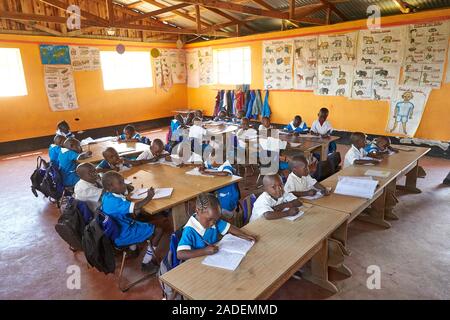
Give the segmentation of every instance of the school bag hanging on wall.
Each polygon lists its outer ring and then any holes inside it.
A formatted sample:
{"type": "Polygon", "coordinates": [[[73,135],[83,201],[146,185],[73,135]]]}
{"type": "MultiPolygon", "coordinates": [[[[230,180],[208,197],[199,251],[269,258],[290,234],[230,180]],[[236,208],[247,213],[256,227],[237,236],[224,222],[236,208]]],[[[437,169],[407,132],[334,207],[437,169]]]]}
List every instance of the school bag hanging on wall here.
{"type": "Polygon", "coordinates": [[[68,243],[72,251],[82,250],[82,239],[85,227],[92,219],[93,215],[85,202],[78,201],[71,197],[68,197],[61,207],[61,215],[55,227],[56,231],[65,242],[68,243]]]}

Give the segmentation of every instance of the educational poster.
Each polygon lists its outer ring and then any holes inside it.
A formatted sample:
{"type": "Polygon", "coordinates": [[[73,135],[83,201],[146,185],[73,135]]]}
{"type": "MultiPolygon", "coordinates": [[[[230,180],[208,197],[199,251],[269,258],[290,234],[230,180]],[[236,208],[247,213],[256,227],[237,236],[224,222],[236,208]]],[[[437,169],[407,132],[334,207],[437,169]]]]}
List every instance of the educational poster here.
{"type": "Polygon", "coordinates": [[[431,88],[427,88],[406,86],[399,86],[391,100],[389,117],[386,131],[392,133],[397,133],[399,134],[413,137],[420,123],[423,112],[428,99],[431,88]]]}
{"type": "Polygon", "coordinates": [[[178,84],[182,83],[186,83],[186,77],[187,79],[186,70],[186,55],[184,51],[185,50],[166,50],[165,54],[168,56],[168,62],[171,70],[173,83],[178,84]]]}
{"type": "Polygon", "coordinates": [[[447,65],[446,76],[445,83],[450,83],[450,50],[448,50],[447,65]]]}
{"type": "Polygon", "coordinates": [[[292,89],[293,85],[293,81],[292,77],[293,71],[293,40],[279,40],[275,41],[263,41],[263,67],[264,89],[292,89]]]}
{"type": "Polygon", "coordinates": [[[154,63],[156,82],[158,86],[159,87],[165,89],[169,89],[173,86],[171,67],[170,69],[169,57],[166,52],[162,51],[159,57],[155,59],[154,58],[154,63]]]}
{"type": "Polygon", "coordinates": [[[303,37],[294,39],[294,89],[303,90],[313,90],[317,88],[317,43],[318,39],[317,35],[312,37],[303,37]]]}
{"type": "Polygon", "coordinates": [[[358,38],[357,64],[370,65],[390,65],[401,64],[403,61],[404,48],[406,39],[406,26],[401,26],[403,27],[366,30],[360,30],[358,38]]]}
{"type": "Polygon", "coordinates": [[[94,47],[80,46],[70,46],[70,57],[73,71],[86,71],[99,70],[101,65],[100,64],[100,50],[94,47]]]}
{"type": "Polygon", "coordinates": [[[357,36],[358,32],[351,32],[353,33],[340,34],[320,35],[318,41],[318,59],[320,64],[355,64],[356,60],[356,50],[357,36]]]}
{"type": "Polygon", "coordinates": [[[51,65],[57,64],[58,65],[65,64],[70,65],[71,63],[69,50],[69,46],[63,45],[58,46],[52,45],[39,45],[40,51],[41,60],[42,64],[46,65],[50,64],[51,65]]]}
{"type": "Polygon", "coordinates": [[[212,49],[213,48],[210,47],[206,48],[202,48],[198,50],[198,55],[199,75],[199,85],[208,85],[213,83],[213,56],[212,49]]]}
{"type": "Polygon", "coordinates": [[[189,51],[186,51],[186,55],[187,75],[187,86],[193,88],[199,88],[199,73],[198,54],[198,50],[193,50],[189,51]]]}
{"type": "Polygon", "coordinates": [[[353,76],[352,93],[352,99],[358,99],[389,100],[392,96],[399,81],[400,69],[400,65],[371,66],[359,65],[355,67],[353,76]]]}
{"type": "Polygon", "coordinates": [[[436,22],[419,24],[408,25],[407,44],[405,52],[405,63],[413,64],[416,63],[427,64],[444,63],[445,61],[447,51],[449,34],[449,21],[440,21],[436,22]]]}
{"type": "Polygon", "coordinates": [[[443,76],[443,71],[444,65],[442,62],[437,64],[408,64],[404,65],[403,73],[401,81],[401,85],[419,86],[435,88],[440,88],[443,76]]]}
{"type": "Polygon", "coordinates": [[[71,65],[46,65],[44,68],[44,77],[45,85],[50,107],[54,111],[64,111],[78,108],[77,98],[76,95],[72,70],[71,65]]]}
{"type": "Polygon", "coordinates": [[[315,89],[315,94],[319,95],[334,96],[343,96],[350,97],[351,93],[352,84],[351,82],[354,69],[353,65],[346,64],[338,65],[330,64],[332,65],[323,64],[319,64],[318,69],[318,86],[316,90],[315,89]]]}

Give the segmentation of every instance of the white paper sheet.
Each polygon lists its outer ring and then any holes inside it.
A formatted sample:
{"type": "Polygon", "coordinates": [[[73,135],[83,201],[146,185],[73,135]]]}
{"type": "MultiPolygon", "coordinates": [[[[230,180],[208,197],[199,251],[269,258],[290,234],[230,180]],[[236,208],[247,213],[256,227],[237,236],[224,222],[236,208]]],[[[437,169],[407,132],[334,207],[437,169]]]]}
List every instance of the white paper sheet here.
{"type": "Polygon", "coordinates": [[[155,190],[155,194],[153,198],[154,199],[158,199],[170,197],[173,191],[173,188],[156,188],[155,190]]]}
{"type": "Polygon", "coordinates": [[[204,177],[208,177],[212,178],[215,176],[210,175],[206,175],[201,173],[199,170],[199,168],[194,168],[191,170],[186,172],[187,175],[200,176],[204,177]]]}
{"type": "Polygon", "coordinates": [[[368,179],[357,179],[346,177],[339,180],[336,187],[334,193],[344,195],[358,197],[368,199],[372,199],[373,196],[378,183],[376,180],[368,179]]]}
{"type": "Polygon", "coordinates": [[[231,234],[226,234],[221,240],[218,244],[219,248],[219,250],[223,250],[234,253],[242,254],[244,255],[250,250],[254,243],[253,241],[249,241],[238,237],[231,234]]]}
{"type": "Polygon", "coordinates": [[[290,221],[294,221],[301,217],[302,215],[303,217],[304,211],[300,211],[294,216],[290,216],[282,218],[290,221]]]}
{"type": "Polygon", "coordinates": [[[370,169],[366,171],[365,174],[367,176],[379,177],[386,178],[390,175],[390,174],[392,172],[388,171],[377,170],[370,169]]]}
{"type": "Polygon", "coordinates": [[[146,198],[147,197],[147,193],[148,189],[146,188],[138,188],[140,189],[136,189],[130,194],[130,198],[133,200],[141,200],[146,198]]]}

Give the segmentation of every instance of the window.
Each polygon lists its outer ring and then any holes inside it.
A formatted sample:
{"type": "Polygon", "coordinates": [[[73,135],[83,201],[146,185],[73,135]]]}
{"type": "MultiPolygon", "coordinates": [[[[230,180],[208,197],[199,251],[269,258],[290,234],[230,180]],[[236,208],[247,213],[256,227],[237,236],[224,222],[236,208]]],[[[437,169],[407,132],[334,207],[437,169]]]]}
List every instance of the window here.
{"type": "Polygon", "coordinates": [[[242,48],[222,49],[214,50],[213,53],[215,83],[218,84],[232,85],[249,84],[251,83],[251,52],[250,47],[240,47],[242,48]]]}
{"type": "Polygon", "coordinates": [[[25,96],[27,95],[27,90],[24,73],[20,52],[20,50],[16,48],[0,48],[0,97],[25,96]]]}
{"type": "Polygon", "coordinates": [[[152,87],[152,73],[150,53],[148,52],[127,52],[120,54],[114,51],[100,51],[101,66],[103,75],[104,90],[128,89],[133,88],[145,88],[152,87]]]}

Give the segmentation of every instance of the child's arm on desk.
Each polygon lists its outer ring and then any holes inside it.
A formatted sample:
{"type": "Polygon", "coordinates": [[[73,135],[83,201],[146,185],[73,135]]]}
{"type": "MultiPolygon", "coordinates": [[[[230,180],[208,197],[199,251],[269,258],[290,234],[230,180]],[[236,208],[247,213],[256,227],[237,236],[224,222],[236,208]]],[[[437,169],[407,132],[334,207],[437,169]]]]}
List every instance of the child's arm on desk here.
{"type": "Polygon", "coordinates": [[[207,170],[204,165],[203,165],[199,167],[199,170],[202,174],[216,176],[226,176],[231,175],[227,172],[221,171],[215,171],[207,170]]]}
{"type": "Polygon", "coordinates": [[[135,202],[134,207],[133,213],[136,214],[140,213],[141,209],[147,204],[151,201],[154,196],[155,192],[153,188],[154,187],[152,187],[148,189],[146,198],[137,202],[135,202]]]}
{"type": "Polygon", "coordinates": [[[299,208],[297,207],[292,207],[285,211],[278,209],[274,211],[269,211],[264,213],[264,217],[268,220],[272,220],[279,219],[290,216],[294,216],[299,212],[299,208]]]}
{"type": "Polygon", "coordinates": [[[206,248],[191,250],[183,250],[177,251],[177,258],[180,260],[186,260],[207,255],[211,255],[217,253],[219,249],[217,246],[213,245],[209,245],[205,247],[206,248]]]}
{"type": "Polygon", "coordinates": [[[297,197],[312,196],[314,196],[317,192],[317,190],[313,189],[311,189],[307,191],[291,192],[293,194],[297,197]]]}
{"type": "Polygon", "coordinates": [[[326,196],[330,195],[330,191],[325,187],[318,182],[315,185],[314,183],[314,188],[316,188],[316,189],[321,191],[322,194],[326,196]]]}
{"type": "Polygon", "coordinates": [[[302,206],[302,202],[298,199],[297,199],[284,203],[280,204],[272,208],[276,211],[279,211],[284,209],[287,208],[297,208],[301,206],[302,206]]]}
{"type": "Polygon", "coordinates": [[[371,160],[361,159],[357,159],[359,160],[354,160],[353,164],[356,165],[357,165],[374,164],[375,164],[375,165],[379,163],[377,160],[371,160]]]}
{"type": "Polygon", "coordinates": [[[232,225],[230,225],[229,233],[240,238],[251,241],[257,241],[257,236],[249,233],[232,225]]]}
{"type": "Polygon", "coordinates": [[[83,160],[88,158],[92,156],[92,151],[85,151],[87,152],[83,152],[80,154],[79,155],[77,159],[79,160],[83,160]]]}

